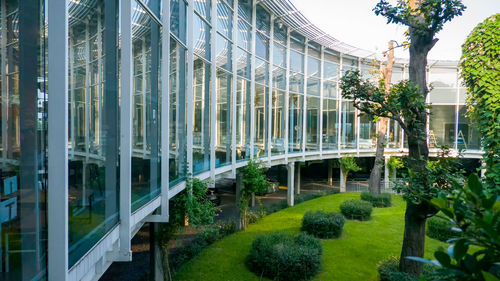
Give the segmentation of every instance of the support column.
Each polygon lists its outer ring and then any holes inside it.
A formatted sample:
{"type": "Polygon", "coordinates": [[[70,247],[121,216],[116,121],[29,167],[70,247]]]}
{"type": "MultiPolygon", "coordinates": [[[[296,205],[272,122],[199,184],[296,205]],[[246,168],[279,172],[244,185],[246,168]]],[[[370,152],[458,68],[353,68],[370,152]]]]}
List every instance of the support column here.
{"type": "Polygon", "coordinates": [[[301,176],[300,171],[301,173],[301,167],[300,162],[297,162],[296,169],[296,174],[294,190],[296,195],[298,195],[300,194],[301,180],[301,176]]]}
{"type": "Polygon", "coordinates": [[[237,169],[236,172],[236,186],[235,201],[237,208],[237,213],[238,229],[242,229],[242,226],[240,216],[241,218],[240,209],[240,203],[241,191],[243,187],[243,173],[239,170],[241,169],[237,169]]]}
{"type": "Polygon", "coordinates": [[[344,176],[343,172],[341,168],[339,168],[340,170],[340,192],[343,193],[341,192],[346,192],[346,182],[344,180],[344,176]]]}
{"type": "Polygon", "coordinates": [[[294,191],[293,193],[294,187],[294,162],[287,164],[288,175],[287,178],[287,200],[288,206],[293,206],[294,204],[294,191]]]}
{"type": "Polygon", "coordinates": [[[150,280],[163,281],[165,274],[163,264],[163,258],[162,251],[159,239],[160,235],[159,230],[160,226],[159,223],[149,222],[150,242],[150,280]]]}
{"type": "Polygon", "coordinates": [[[333,160],[329,159],[331,160],[327,160],[328,170],[328,184],[331,186],[333,186],[333,170],[332,168],[333,164],[333,160]]]}
{"type": "Polygon", "coordinates": [[[389,168],[388,164],[390,157],[385,157],[384,170],[384,177],[385,189],[389,189],[390,188],[389,175],[389,168]]]}

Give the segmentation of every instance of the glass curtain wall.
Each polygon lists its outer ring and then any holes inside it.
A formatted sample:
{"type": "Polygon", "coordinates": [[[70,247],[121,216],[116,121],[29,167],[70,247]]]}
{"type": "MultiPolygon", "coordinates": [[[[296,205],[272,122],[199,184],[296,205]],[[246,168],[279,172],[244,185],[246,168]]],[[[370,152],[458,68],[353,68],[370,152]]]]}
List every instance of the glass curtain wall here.
{"type": "MultiPolygon", "coordinates": [[[[359,120],[359,149],[368,149],[375,148],[377,141],[376,137],[377,131],[377,122],[376,122],[366,114],[361,114],[359,120]]],[[[372,83],[377,83],[378,79],[379,67],[377,61],[363,60],[361,63],[360,71],[363,78],[372,81],[372,83]]]]}
{"type": "Polygon", "coordinates": [[[337,87],[339,72],[339,54],[333,50],[325,49],[324,52],[323,81],[323,126],[322,130],[323,146],[323,150],[334,150],[338,149],[338,110],[337,87]]]}
{"type": "Polygon", "coordinates": [[[250,103],[251,97],[250,76],[251,70],[251,57],[250,53],[251,49],[251,29],[252,5],[250,0],[238,0],[238,7],[237,32],[237,41],[236,54],[237,76],[236,103],[236,157],[237,161],[248,159],[250,154],[250,113],[251,107],[250,103]]]}
{"type": "Polygon", "coordinates": [[[286,56],[286,48],[288,33],[287,28],[281,23],[276,20],[273,24],[273,37],[274,41],[273,48],[273,78],[272,105],[272,110],[271,121],[272,125],[271,132],[271,151],[272,155],[280,155],[285,153],[285,101],[286,79],[286,69],[287,65],[286,56]]]}
{"type": "MultiPolygon", "coordinates": [[[[398,122],[389,119],[388,123],[387,138],[387,144],[389,148],[401,148],[402,129],[398,122]]],[[[394,84],[398,83],[403,80],[404,66],[395,64],[393,67],[393,70],[391,79],[391,83],[394,84]]]]}
{"type": "Polygon", "coordinates": [[[44,12],[45,1],[33,0],[35,1],[0,1],[0,91],[1,95],[0,104],[0,218],[0,280],[34,280],[46,278],[47,252],[47,168],[47,61],[46,16],[44,12]]]}
{"type": "Polygon", "coordinates": [[[295,32],[290,32],[290,53],[289,96],[289,133],[289,138],[288,142],[289,146],[289,152],[302,152],[303,134],[303,126],[304,84],[305,44],[305,37],[295,32]]]}
{"type": "Polygon", "coordinates": [[[195,13],[193,27],[193,46],[195,55],[193,65],[194,70],[193,79],[194,90],[193,97],[193,112],[188,114],[193,114],[193,173],[196,174],[203,172],[208,171],[210,167],[210,136],[211,132],[210,123],[210,103],[211,89],[210,85],[211,79],[210,74],[211,62],[210,43],[211,29],[210,20],[211,0],[195,0],[194,5],[195,13]]]}
{"type": "Polygon", "coordinates": [[[169,72],[170,90],[169,97],[170,101],[169,122],[169,129],[170,133],[169,138],[169,177],[170,187],[172,187],[178,182],[184,179],[186,175],[187,165],[186,160],[187,156],[186,151],[186,120],[187,116],[186,111],[186,85],[187,63],[186,58],[187,54],[186,41],[186,19],[187,5],[184,0],[171,0],[170,5],[171,10],[170,53],[170,67],[169,72]]]}
{"type": "Polygon", "coordinates": [[[217,49],[216,58],[217,71],[216,84],[217,89],[216,102],[216,126],[215,130],[216,138],[215,151],[216,161],[216,168],[231,163],[231,158],[232,152],[231,148],[232,112],[232,56],[231,54],[233,46],[232,30],[233,14],[233,6],[224,0],[217,0],[217,38],[216,45],[217,49]]]}
{"type": "MultiPolygon", "coordinates": [[[[341,149],[353,149],[357,148],[357,119],[356,110],[354,107],[352,102],[348,101],[342,101],[341,118],[341,149]]],[[[344,75],[347,71],[351,70],[355,71],[358,70],[358,59],[354,57],[347,56],[343,56],[342,65],[342,75],[344,75]]]]}
{"type": "Polygon", "coordinates": [[[456,105],[433,105],[431,109],[430,121],[428,134],[429,138],[429,148],[438,148],[442,146],[447,146],[450,148],[454,148],[455,146],[456,123],[455,118],[456,114],[456,105]]]}
{"type": "MultiPolygon", "coordinates": [[[[159,104],[160,100],[159,85],[159,67],[160,29],[159,25],[137,2],[133,2],[132,27],[133,76],[133,115],[132,166],[132,213],[160,193],[160,157],[159,153],[160,141],[160,109],[159,104]]],[[[159,0],[149,0],[148,5],[152,12],[159,16],[160,7],[159,0]]]]}
{"type": "Polygon", "coordinates": [[[256,32],[255,53],[256,57],[255,74],[255,81],[254,118],[255,122],[254,139],[254,155],[257,157],[262,157],[267,156],[268,137],[267,132],[268,128],[269,92],[269,64],[270,20],[270,14],[261,6],[257,4],[256,15],[256,32]]]}
{"type": "Polygon", "coordinates": [[[307,60],[308,58],[307,71],[307,87],[306,91],[307,95],[306,126],[306,151],[317,151],[319,148],[319,136],[320,130],[319,126],[320,120],[320,106],[321,60],[321,49],[320,45],[314,42],[308,42],[308,53],[307,60]]]}
{"type": "Polygon", "coordinates": [[[476,126],[473,125],[471,121],[467,115],[467,108],[463,105],[459,105],[458,126],[457,141],[458,149],[473,150],[481,150],[480,136],[476,126]]]}
{"type": "Polygon", "coordinates": [[[68,80],[69,113],[68,160],[69,176],[68,180],[69,206],[69,265],[71,266],[95,245],[118,221],[118,202],[119,186],[117,169],[119,141],[118,64],[117,60],[118,56],[117,25],[118,4],[114,1],[102,1],[91,1],[68,2],[69,8],[69,71],[68,80]]]}

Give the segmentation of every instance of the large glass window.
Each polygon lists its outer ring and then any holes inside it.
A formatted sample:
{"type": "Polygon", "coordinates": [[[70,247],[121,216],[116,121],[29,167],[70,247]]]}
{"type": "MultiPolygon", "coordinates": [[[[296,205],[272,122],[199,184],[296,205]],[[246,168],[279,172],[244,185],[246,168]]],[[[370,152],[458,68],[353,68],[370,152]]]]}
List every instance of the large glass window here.
{"type": "Polygon", "coordinates": [[[267,112],[268,108],[268,89],[265,85],[257,84],[255,86],[254,115],[255,124],[254,139],[255,151],[254,155],[257,157],[262,157],[266,156],[267,148],[267,131],[268,123],[267,125],[268,116],[267,112]]]}
{"type": "Polygon", "coordinates": [[[371,118],[366,114],[361,114],[360,118],[360,122],[359,127],[360,125],[359,140],[359,147],[360,149],[364,149],[375,148],[376,146],[377,140],[376,136],[377,132],[376,127],[377,127],[377,123],[371,118]]]}
{"type": "Polygon", "coordinates": [[[285,152],[284,139],[285,127],[284,96],[285,96],[283,91],[278,90],[274,89],[272,97],[272,120],[271,137],[272,145],[271,150],[273,155],[283,154],[285,152]]]}
{"type": "Polygon", "coordinates": [[[170,24],[171,32],[184,43],[186,42],[186,18],[187,6],[184,0],[170,0],[170,7],[171,11],[170,20],[170,24]]]}
{"type": "Polygon", "coordinates": [[[429,94],[431,103],[457,103],[457,85],[458,73],[455,68],[444,68],[432,67],[429,71],[429,77],[428,81],[431,90],[429,94]]]}
{"type": "Polygon", "coordinates": [[[320,104],[320,99],[315,97],[307,97],[307,101],[306,130],[306,151],[314,151],[318,150],[319,146],[319,134],[320,104]]]}
{"type": "Polygon", "coordinates": [[[232,75],[218,68],[217,73],[217,89],[216,120],[216,126],[215,130],[216,136],[216,143],[215,147],[216,153],[216,167],[222,166],[231,163],[231,138],[232,124],[231,109],[232,75]]]}
{"type": "Polygon", "coordinates": [[[454,149],[455,143],[455,135],[456,131],[455,124],[455,115],[456,106],[452,105],[433,105],[431,111],[429,129],[429,148],[437,148],[441,146],[447,146],[454,149]]]}
{"type": "Polygon", "coordinates": [[[458,149],[478,150],[481,148],[480,137],[479,133],[476,126],[475,127],[469,118],[468,119],[467,112],[467,108],[463,105],[459,107],[459,111],[458,130],[457,139],[458,149]]]}
{"type": "MultiPolygon", "coordinates": [[[[78,2],[70,2],[69,51],[69,158],[69,190],[69,265],[71,266],[98,242],[118,221],[118,203],[119,185],[117,173],[119,124],[117,118],[119,110],[118,101],[118,85],[117,42],[116,37],[117,23],[115,18],[104,18],[105,14],[117,14],[117,6],[104,1],[94,1],[91,6],[78,2]]],[[[144,17],[139,15],[139,10],[135,10],[137,14],[133,17],[138,25],[134,30],[134,35],[140,32],[142,41],[140,46],[134,44],[134,89],[151,97],[151,87],[142,82],[151,79],[151,67],[145,72],[143,66],[151,62],[151,23],[144,17]]],[[[144,142],[147,134],[142,113],[134,125],[133,147],[144,152],[148,147],[144,142]]],[[[133,90],[135,114],[147,109],[142,106],[148,102],[143,99],[136,100],[138,92],[133,90]]],[[[149,182],[150,174],[146,174],[144,180],[149,182]]],[[[131,161],[136,165],[139,158],[131,161]]]]}
{"type": "Polygon", "coordinates": [[[302,149],[303,119],[303,107],[304,99],[303,95],[299,94],[290,93],[289,98],[289,152],[300,152],[302,149]]]}
{"type": "Polygon", "coordinates": [[[0,261],[0,280],[32,280],[45,279],[47,259],[47,116],[47,91],[46,38],[44,34],[46,20],[44,12],[45,1],[0,1],[0,75],[0,91],[1,95],[0,104],[0,261]]]}
{"type": "Polygon", "coordinates": [[[331,99],[323,99],[323,127],[322,131],[323,143],[323,150],[327,150],[338,149],[338,117],[337,104],[337,100],[331,99]]]}
{"type": "Polygon", "coordinates": [[[186,116],[186,49],[175,40],[171,38],[170,55],[170,100],[169,123],[170,138],[169,157],[169,179],[171,187],[180,180],[184,179],[186,175],[186,116]]]}
{"type": "Polygon", "coordinates": [[[193,83],[194,87],[193,102],[193,113],[193,171],[195,174],[209,170],[210,164],[210,94],[210,64],[206,62],[201,58],[195,56],[194,63],[193,83]]]}
{"type": "Polygon", "coordinates": [[[389,119],[388,122],[388,142],[389,148],[400,148],[401,144],[401,139],[402,131],[400,126],[399,123],[393,120],[389,119]]]}
{"type": "Polygon", "coordinates": [[[357,147],[356,142],[356,134],[357,130],[356,125],[357,124],[356,119],[355,109],[352,102],[342,102],[342,106],[341,119],[342,122],[341,127],[341,149],[353,149],[357,147]]]}
{"type": "Polygon", "coordinates": [[[250,134],[250,106],[248,106],[250,99],[250,83],[248,80],[238,77],[237,84],[236,109],[236,156],[237,160],[243,160],[249,158],[250,134]]]}

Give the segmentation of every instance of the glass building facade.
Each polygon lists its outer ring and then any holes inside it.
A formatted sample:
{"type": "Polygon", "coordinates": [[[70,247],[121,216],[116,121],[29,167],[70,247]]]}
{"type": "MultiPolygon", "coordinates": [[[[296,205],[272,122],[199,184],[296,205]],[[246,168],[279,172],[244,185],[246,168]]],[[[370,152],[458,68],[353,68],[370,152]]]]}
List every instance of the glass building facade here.
{"type": "MultiPolygon", "coordinates": [[[[112,262],[129,260],[130,240],[137,229],[154,215],[154,221],[167,221],[168,200],[183,189],[187,175],[214,180],[216,176],[234,177],[236,170],[253,156],[271,164],[339,157],[342,153],[375,156],[377,124],[354,108],[353,102],[342,98],[338,83],[346,70],[360,70],[364,78],[374,79],[373,54],[363,53],[324,34],[301,17],[289,13],[293,8],[288,0],[265,0],[258,2],[247,0],[94,0],[68,1],[42,0],[27,1],[1,0],[0,5],[0,140],[0,280],[76,280],[98,278],[112,262]]],[[[455,62],[436,61],[429,64],[428,70],[430,115],[428,125],[428,142],[432,154],[441,146],[464,150],[464,157],[480,158],[480,137],[466,114],[465,91],[461,84],[455,62]]],[[[397,123],[389,121],[386,153],[403,153],[407,152],[404,133],[397,123]]],[[[408,66],[404,60],[398,60],[394,66],[392,83],[408,78],[408,66]]]]}

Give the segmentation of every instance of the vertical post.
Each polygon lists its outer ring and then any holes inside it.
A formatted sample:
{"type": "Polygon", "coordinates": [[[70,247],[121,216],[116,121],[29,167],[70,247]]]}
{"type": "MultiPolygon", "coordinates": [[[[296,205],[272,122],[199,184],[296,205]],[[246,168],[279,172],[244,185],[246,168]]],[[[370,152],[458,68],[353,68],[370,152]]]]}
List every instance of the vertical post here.
{"type": "Polygon", "coordinates": [[[323,85],[324,81],[323,77],[324,65],[324,46],[321,45],[320,48],[320,98],[319,119],[319,125],[318,129],[319,139],[319,149],[320,155],[322,155],[323,149],[323,121],[324,123],[323,116],[323,109],[324,105],[323,101],[324,99],[324,92],[323,85]]]}
{"type": "MultiPolygon", "coordinates": [[[[220,134],[219,130],[217,130],[217,114],[216,116],[218,89],[217,84],[218,82],[217,77],[217,73],[216,69],[217,65],[216,61],[217,57],[217,47],[216,49],[217,41],[217,1],[213,1],[211,8],[211,27],[210,42],[211,52],[210,77],[210,145],[210,167],[209,165],[210,173],[210,187],[214,187],[215,181],[216,150],[217,142],[217,134],[220,134]]],[[[229,104],[230,100],[227,101],[229,104]]]]}
{"type": "Polygon", "coordinates": [[[164,1],[163,1],[162,10],[162,17],[163,33],[161,38],[162,42],[161,47],[162,45],[161,75],[162,87],[161,91],[162,95],[161,102],[161,133],[162,135],[161,140],[161,189],[161,215],[168,218],[169,214],[169,160],[170,138],[169,118],[170,114],[170,81],[169,77],[170,69],[170,38],[169,34],[170,28],[170,1],[164,1]]]}
{"type": "Polygon", "coordinates": [[[131,0],[122,0],[122,8],[120,21],[121,25],[121,96],[120,119],[120,194],[119,198],[120,202],[119,254],[119,260],[131,260],[131,227],[130,223],[131,211],[131,180],[132,136],[132,109],[133,69],[132,44],[132,4],[131,0]]]}
{"type": "Polygon", "coordinates": [[[241,229],[242,227],[241,221],[240,216],[241,218],[240,207],[241,191],[243,187],[243,175],[241,171],[242,170],[237,170],[236,173],[236,192],[235,197],[238,214],[238,229],[241,229]]]}
{"type": "Polygon", "coordinates": [[[268,161],[269,165],[271,164],[272,148],[272,127],[273,105],[272,101],[273,97],[273,58],[274,36],[274,21],[275,17],[273,13],[270,16],[270,29],[269,52],[269,66],[268,71],[269,75],[268,76],[269,80],[268,85],[269,83],[268,104],[268,113],[267,117],[268,123],[268,132],[267,136],[268,142],[267,141],[268,153],[268,161]]]}
{"type": "Polygon", "coordinates": [[[193,90],[194,86],[193,84],[194,68],[193,70],[194,64],[193,36],[194,10],[194,0],[188,0],[187,23],[187,61],[188,69],[187,67],[186,92],[186,110],[187,114],[186,121],[186,126],[187,130],[186,135],[186,154],[187,176],[192,175],[193,171],[193,109],[194,111],[193,102],[193,90]]]}
{"type": "Polygon", "coordinates": [[[255,130],[255,75],[256,77],[255,70],[255,64],[256,60],[255,56],[256,42],[256,9],[257,1],[252,1],[252,12],[251,35],[251,54],[250,52],[251,58],[251,75],[250,73],[251,78],[250,95],[250,99],[247,103],[250,107],[250,154],[249,152],[250,158],[254,158],[254,152],[255,130]]]}
{"type": "Polygon", "coordinates": [[[344,174],[342,170],[342,168],[338,169],[340,170],[340,192],[346,192],[346,183],[344,179],[344,174]]]}
{"type": "Polygon", "coordinates": [[[294,204],[294,162],[291,162],[287,164],[287,170],[288,174],[287,181],[287,202],[288,206],[293,206],[294,204]]]}
{"type": "Polygon", "coordinates": [[[289,111],[289,93],[290,71],[290,31],[291,30],[287,29],[286,48],[286,62],[285,83],[286,81],[285,90],[284,112],[285,118],[285,132],[284,137],[285,157],[285,161],[288,161],[289,145],[289,139],[290,133],[289,135],[290,128],[289,124],[290,120],[289,111]]]}
{"type": "Polygon", "coordinates": [[[48,102],[48,135],[51,136],[48,141],[48,184],[48,281],[62,281],[67,280],[68,260],[68,156],[67,152],[68,128],[68,67],[67,63],[68,57],[68,6],[65,0],[48,0],[48,14],[50,18],[48,22],[48,80],[53,82],[48,84],[51,97],[48,102]]]}
{"type": "Polygon", "coordinates": [[[304,101],[303,103],[302,134],[302,142],[301,146],[303,158],[305,156],[306,148],[307,137],[306,133],[307,133],[306,127],[307,119],[307,90],[308,62],[308,41],[306,37],[305,41],[304,58],[304,71],[303,69],[304,79],[303,97],[304,101]]]}
{"type": "Polygon", "coordinates": [[[390,188],[389,175],[389,168],[388,164],[390,159],[390,156],[386,156],[385,158],[384,169],[384,175],[385,189],[389,189],[390,188]]]}
{"type": "Polygon", "coordinates": [[[343,54],[339,53],[340,58],[339,63],[339,69],[337,83],[337,88],[336,86],[338,101],[338,132],[337,130],[338,136],[337,144],[338,146],[338,155],[340,158],[340,152],[342,147],[341,143],[342,137],[341,139],[342,131],[342,96],[340,93],[340,82],[339,82],[342,75],[343,65],[343,54]]]}
{"type": "Polygon", "coordinates": [[[294,188],[295,194],[299,195],[300,194],[301,182],[301,164],[300,162],[296,162],[296,175],[295,184],[294,188]]]}
{"type": "Polygon", "coordinates": [[[231,142],[231,153],[232,173],[235,178],[236,176],[236,151],[237,143],[236,145],[237,115],[237,82],[238,78],[237,73],[237,61],[236,59],[237,55],[238,29],[238,0],[234,0],[233,7],[233,12],[232,31],[232,35],[233,43],[231,52],[232,56],[231,58],[232,66],[232,97],[232,103],[231,142]]]}
{"type": "Polygon", "coordinates": [[[328,182],[331,187],[333,184],[333,172],[332,168],[333,160],[329,159],[328,161],[327,159],[328,173],[328,182]]]}

